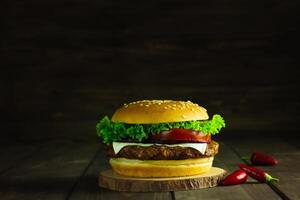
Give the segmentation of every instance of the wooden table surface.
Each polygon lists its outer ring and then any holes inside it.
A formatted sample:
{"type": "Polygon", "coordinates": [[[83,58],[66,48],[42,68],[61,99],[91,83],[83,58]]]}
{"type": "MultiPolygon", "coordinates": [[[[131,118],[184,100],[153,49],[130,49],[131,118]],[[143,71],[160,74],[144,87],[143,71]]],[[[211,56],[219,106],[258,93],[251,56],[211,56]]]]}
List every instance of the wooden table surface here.
{"type": "Polygon", "coordinates": [[[223,168],[229,172],[231,172],[237,169],[237,163],[242,163],[241,156],[248,155],[254,150],[259,150],[275,156],[279,161],[278,165],[270,167],[262,167],[268,172],[281,180],[277,183],[267,184],[259,183],[252,179],[248,179],[247,184],[232,186],[220,186],[213,188],[204,189],[189,191],[153,193],[129,193],[112,191],[98,187],[97,181],[99,171],[106,169],[109,167],[101,144],[78,141],[64,140],[41,141],[28,144],[1,145],[0,150],[0,200],[10,200],[14,199],[31,200],[39,199],[48,200],[53,199],[58,200],[63,199],[78,200],[87,199],[91,200],[96,199],[193,199],[242,199],[246,200],[255,199],[263,199],[267,200],[278,199],[300,199],[300,155],[299,144],[296,140],[276,139],[263,139],[259,141],[251,139],[239,138],[237,139],[223,139],[220,143],[220,153],[215,157],[214,165],[223,168]]]}

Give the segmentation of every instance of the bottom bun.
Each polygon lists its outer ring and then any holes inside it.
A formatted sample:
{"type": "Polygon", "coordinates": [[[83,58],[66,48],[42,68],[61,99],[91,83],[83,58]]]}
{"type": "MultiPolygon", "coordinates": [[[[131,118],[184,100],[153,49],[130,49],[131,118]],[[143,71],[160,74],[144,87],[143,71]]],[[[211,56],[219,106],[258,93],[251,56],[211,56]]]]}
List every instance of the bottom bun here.
{"type": "Polygon", "coordinates": [[[208,172],[212,166],[213,158],[215,157],[206,157],[208,158],[203,158],[180,160],[140,160],[121,158],[111,158],[109,162],[113,169],[117,173],[125,176],[138,177],[168,177],[187,176],[200,174],[208,172]]]}

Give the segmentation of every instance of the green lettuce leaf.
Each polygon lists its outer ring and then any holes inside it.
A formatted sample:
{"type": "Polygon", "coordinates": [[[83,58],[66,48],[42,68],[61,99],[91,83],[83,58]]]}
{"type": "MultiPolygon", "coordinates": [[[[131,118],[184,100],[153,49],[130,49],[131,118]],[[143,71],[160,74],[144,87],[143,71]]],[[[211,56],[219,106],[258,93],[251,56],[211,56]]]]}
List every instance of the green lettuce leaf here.
{"type": "Polygon", "coordinates": [[[103,143],[108,144],[115,141],[120,141],[123,139],[128,139],[133,141],[140,142],[148,138],[152,134],[157,134],[174,128],[187,129],[192,130],[199,131],[205,134],[211,134],[213,135],[218,134],[221,128],[225,127],[225,122],[220,115],[214,115],[211,120],[196,121],[174,122],[169,123],[149,124],[128,124],[116,122],[113,122],[106,116],[99,121],[96,126],[96,130],[97,134],[103,141],[103,143]]]}

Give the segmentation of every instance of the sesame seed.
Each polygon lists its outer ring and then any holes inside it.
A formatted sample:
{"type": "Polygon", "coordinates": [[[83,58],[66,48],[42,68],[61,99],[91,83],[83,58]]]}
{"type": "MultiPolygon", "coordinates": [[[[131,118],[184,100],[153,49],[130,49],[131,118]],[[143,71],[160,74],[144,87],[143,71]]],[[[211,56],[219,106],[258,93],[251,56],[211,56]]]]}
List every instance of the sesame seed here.
{"type": "Polygon", "coordinates": [[[140,104],[138,105],[142,107],[143,105],[144,104],[140,104]]]}
{"type": "Polygon", "coordinates": [[[147,107],[149,107],[149,104],[144,105],[147,107]]]}

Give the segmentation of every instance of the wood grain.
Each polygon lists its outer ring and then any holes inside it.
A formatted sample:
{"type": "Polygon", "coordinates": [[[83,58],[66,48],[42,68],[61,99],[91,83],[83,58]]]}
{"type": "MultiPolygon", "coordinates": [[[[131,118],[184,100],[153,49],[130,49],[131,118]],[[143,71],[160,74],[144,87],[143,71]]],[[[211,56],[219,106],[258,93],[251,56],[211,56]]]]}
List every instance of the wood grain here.
{"type": "MultiPolygon", "coordinates": [[[[184,192],[175,192],[176,199],[220,199],[225,200],[234,199],[238,200],[239,199],[251,200],[270,199],[275,200],[280,198],[268,185],[264,184],[253,184],[253,180],[250,179],[246,184],[239,185],[233,186],[221,186],[213,188],[184,192]]],[[[226,145],[224,143],[220,143],[219,154],[215,156],[214,166],[220,167],[224,169],[229,173],[230,173],[238,169],[237,164],[241,162],[240,158],[226,145]]]]}
{"type": "Polygon", "coordinates": [[[25,160],[16,161],[15,167],[8,170],[0,176],[0,193],[1,199],[8,199],[12,200],[16,199],[51,199],[64,200],[69,194],[78,179],[84,171],[99,146],[96,144],[81,144],[65,141],[53,141],[49,143],[43,143],[42,148],[33,155],[25,160]]]}
{"type": "Polygon", "coordinates": [[[111,170],[107,170],[100,173],[99,178],[99,186],[113,190],[119,191],[134,192],[156,192],[171,191],[190,190],[206,188],[213,187],[217,186],[223,179],[226,170],[219,168],[212,167],[210,171],[204,174],[200,175],[185,177],[161,178],[138,178],[122,176],[117,174],[111,170]]]}
{"type": "MultiPolygon", "coordinates": [[[[5,127],[16,134],[4,134],[9,138],[15,137],[21,140],[31,139],[40,139],[65,137],[70,138],[79,138],[83,140],[95,140],[95,125],[100,118],[105,115],[111,116],[114,111],[125,102],[129,102],[138,99],[156,98],[169,99],[189,99],[199,103],[207,108],[210,114],[219,113],[224,116],[225,120],[228,122],[225,130],[228,134],[250,132],[266,134],[273,134],[273,131],[283,131],[284,127],[288,127],[289,131],[296,131],[298,128],[294,120],[298,119],[296,111],[299,104],[298,97],[294,91],[297,91],[297,87],[291,86],[281,86],[277,88],[270,86],[261,87],[255,86],[243,86],[236,88],[229,86],[203,86],[198,88],[190,87],[175,87],[171,88],[165,87],[129,87],[125,86],[115,87],[111,87],[104,89],[95,88],[95,86],[86,86],[90,88],[70,88],[66,91],[63,89],[53,93],[59,85],[53,85],[55,80],[50,82],[49,79],[45,85],[35,89],[31,89],[32,97],[28,98],[29,88],[26,88],[26,82],[22,87],[18,87],[18,97],[15,105],[19,108],[12,114],[7,110],[11,118],[18,120],[13,122],[5,122],[5,127]],[[286,103],[287,95],[289,100],[288,107],[286,103]],[[43,130],[44,134],[37,134],[43,130]],[[291,120],[289,116],[295,116],[291,120]],[[215,95],[220,93],[220,97],[215,95]],[[81,134],[83,130],[86,134],[81,134]]],[[[63,80],[60,84],[64,85],[63,80]]]]}
{"type": "Polygon", "coordinates": [[[15,143],[11,144],[0,144],[0,175],[13,168],[17,167],[19,163],[20,163],[28,159],[34,155],[41,148],[40,145],[24,144],[20,143],[16,144],[15,143]]]}
{"type": "Polygon", "coordinates": [[[192,0],[183,3],[179,1],[123,2],[93,1],[85,2],[81,0],[74,2],[68,0],[56,1],[46,0],[42,2],[31,0],[21,3],[16,0],[4,0],[0,9],[3,16],[1,33],[0,64],[4,69],[0,74],[1,88],[0,109],[2,113],[0,125],[5,131],[1,132],[3,138],[27,140],[65,137],[84,139],[76,124],[80,122],[88,134],[90,141],[94,140],[92,126],[102,115],[110,115],[118,105],[133,100],[149,98],[189,99],[197,101],[207,107],[210,113],[220,112],[228,121],[229,134],[246,130],[253,132],[278,131],[298,132],[299,128],[295,125],[299,119],[297,112],[300,106],[297,92],[299,88],[299,69],[298,48],[300,44],[299,35],[299,1],[280,2],[273,0],[265,2],[255,1],[239,3],[231,0],[225,2],[213,1],[209,3],[192,0]],[[47,133],[39,134],[42,130],[47,133]]]}
{"type": "Polygon", "coordinates": [[[147,199],[145,200],[155,199],[160,200],[167,199],[172,200],[171,193],[167,192],[161,192],[157,193],[153,192],[144,193],[124,192],[118,192],[98,187],[98,180],[100,171],[108,170],[110,167],[108,163],[108,158],[107,158],[104,150],[103,150],[99,151],[87,171],[76,186],[70,196],[69,200],[79,200],[86,199],[91,200],[102,199],[100,200],[113,199],[120,200],[127,199],[131,200],[142,199],[147,199]]]}
{"type": "Polygon", "coordinates": [[[254,140],[249,138],[246,140],[239,141],[235,140],[231,140],[226,143],[232,145],[232,148],[240,155],[250,155],[254,151],[261,151],[273,156],[280,162],[274,166],[257,166],[263,169],[268,173],[275,177],[279,178],[281,180],[278,182],[270,183],[271,187],[273,187],[280,192],[283,196],[283,198],[292,199],[299,199],[300,197],[299,191],[300,185],[299,175],[300,161],[300,153],[298,148],[290,144],[286,141],[282,139],[266,138],[262,138],[259,140],[254,140]]]}

